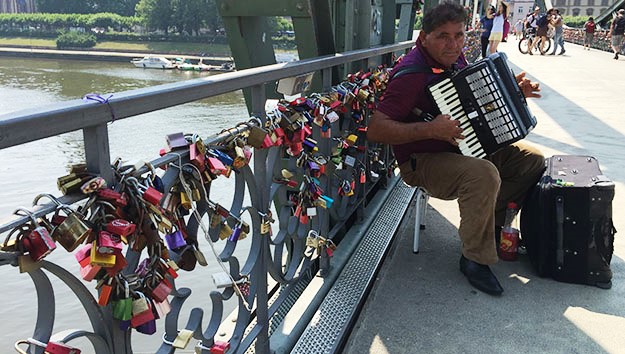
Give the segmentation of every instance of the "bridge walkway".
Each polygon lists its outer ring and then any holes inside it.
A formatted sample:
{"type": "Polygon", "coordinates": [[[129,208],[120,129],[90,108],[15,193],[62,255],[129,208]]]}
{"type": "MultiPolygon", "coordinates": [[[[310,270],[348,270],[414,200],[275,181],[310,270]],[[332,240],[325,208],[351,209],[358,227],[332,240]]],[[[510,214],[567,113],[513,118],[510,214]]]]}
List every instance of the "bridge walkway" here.
{"type": "MultiPolygon", "coordinates": [[[[533,272],[526,256],[515,262],[501,261],[492,268],[506,290],[501,298],[496,298],[474,290],[458,269],[460,246],[457,230],[459,219],[456,202],[430,199],[426,220],[427,228],[422,234],[420,254],[412,254],[413,220],[404,221],[384,262],[344,350],[344,354],[473,353],[625,353],[625,230],[625,125],[623,100],[625,96],[625,59],[613,60],[610,53],[593,50],[585,52],[581,46],[566,43],[566,53],[561,56],[521,55],[518,50],[516,40],[512,40],[499,46],[509,56],[514,72],[526,71],[531,78],[541,82],[543,98],[530,100],[528,104],[540,123],[526,140],[542,149],[546,156],[557,154],[587,154],[597,157],[605,174],[616,183],[616,196],[613,203],[613,215],[617,232],[612,267],[614,274],[612,290],[605,290],[588,286],[567,284],[537,277],[533,272]]],[[[406,214],[414,215],[414,206],[406,214]]]]}

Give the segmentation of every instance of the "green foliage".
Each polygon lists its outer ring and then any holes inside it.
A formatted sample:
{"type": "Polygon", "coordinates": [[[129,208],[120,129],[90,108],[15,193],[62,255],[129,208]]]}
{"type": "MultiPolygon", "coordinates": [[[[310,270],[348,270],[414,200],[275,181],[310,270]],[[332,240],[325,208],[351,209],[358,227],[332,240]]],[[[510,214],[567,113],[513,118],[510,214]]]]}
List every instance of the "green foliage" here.
{"type": "Polygon", "coordinates": [[[584,27],[584,23],[588,20],[588,16],[563,16],[563,23],[567,26],[574,28],[582,28],[584,27]]]}
{"type": "Polygon", "coordinates": [[[126,17],[111,13],[85,14],[34,13],[0,13],[0,30],[37,30],[43,32],[54,32],[60,29],[68,29],[71,27],[81,27],[87,29],[95,27],[109,27],[120,30],[125,29],[130,29],[135,25],[139,23],[139,19],[135,17],[126,17]]]}
{"type": "Polygon", "coordinates": [[[69,48],[91,48],[95,46],[97,41],[95,35],[91,34],[74,31],[70,31],[62,33],[58,36],[56,40],[56,44],[58,49],[69,48]]]}
{"type": "Polygon", "coordinates": [[[140,0],[135,9],[137,16],[141,18],[143,23],[147,28],[157,30],[162,30],[167,34],[173,23],[173,17],[174,13],[172,4],[172,0],[140,0]]]}

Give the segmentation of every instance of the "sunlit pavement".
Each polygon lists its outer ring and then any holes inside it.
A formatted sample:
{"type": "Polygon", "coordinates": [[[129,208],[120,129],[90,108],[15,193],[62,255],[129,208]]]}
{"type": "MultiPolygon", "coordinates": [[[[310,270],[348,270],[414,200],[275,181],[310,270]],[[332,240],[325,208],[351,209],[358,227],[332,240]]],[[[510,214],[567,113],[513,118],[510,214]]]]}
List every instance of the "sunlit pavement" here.
{"type": "Polygon", "coordinates": [[[561,56],[522,55],[517,49],[517,40],[513,38],[498,48],[507,54],[514,72],[526,71],[529,77],[541,83],[543,98],[529,100],[528,105],[538,120],[538,125],[526,140],[540,148],[548,156],[556,154],[592,155],[598,159],[604,174],[616,182],[616,196],[613,203],[613,218],[617,232],[612,269],[614,273],[612,290],[605,290],[589,286],[562,283],[537,277],[524,256],[514,263],[501,261],[492,268],[506,290],[499,299],[474,290],[459,270],[460,244],[457,234],[459,220],[457,203],[431,199],[426,220],[427,228],[422,234],[420,254],[412,254],[413,219],[406,221],[381,271],[344,352],[352,354],[377,353],[625,353],[625,287],[624,283],[625,231],[624,193],[625,171],[625,107],[625,57],[614,61],[612,53],[595,50],[585,51],[581,46],[565,43],[566,53],[561,56]]]}

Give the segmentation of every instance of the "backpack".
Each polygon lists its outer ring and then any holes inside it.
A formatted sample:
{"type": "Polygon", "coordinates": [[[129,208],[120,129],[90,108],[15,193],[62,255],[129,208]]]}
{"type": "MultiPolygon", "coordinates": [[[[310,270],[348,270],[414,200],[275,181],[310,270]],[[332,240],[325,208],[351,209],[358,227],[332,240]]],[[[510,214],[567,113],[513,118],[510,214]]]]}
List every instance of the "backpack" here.
{"type": "Polygon", "coordinates": [[[614,28],[613,29],[613,33],[617,35],[623,35],[625,32],[625,17],[617,17],[615,20],[614,28]]]}
{"type": "Polygon", "coordinates": [[[541,13],[538,17],[536,23],[538,28],[539,27],[543,27],[547,26],[548,22],[546,13],[541,13]]]}

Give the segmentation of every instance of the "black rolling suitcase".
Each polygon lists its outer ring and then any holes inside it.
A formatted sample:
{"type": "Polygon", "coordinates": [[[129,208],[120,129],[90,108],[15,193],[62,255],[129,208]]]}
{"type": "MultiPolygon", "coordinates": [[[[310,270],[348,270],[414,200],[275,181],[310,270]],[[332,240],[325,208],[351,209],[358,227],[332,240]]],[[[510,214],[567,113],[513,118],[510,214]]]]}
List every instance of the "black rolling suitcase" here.
{"type": "Polygon", "coordinates": [[[540,181],[529,193],[521,212],[521,236],[529,258],[538,275],[544,277],[551,277],[559,281],[593,285],[603,288],[610,288],[612,275],[610,264],[613,252],[613,245],[615,230],[612,220],[612,202],[614,195],[614,183],[601,173],[598,162],[594,157],[559,155],[546,159],[546,169],[540,181]]]}

